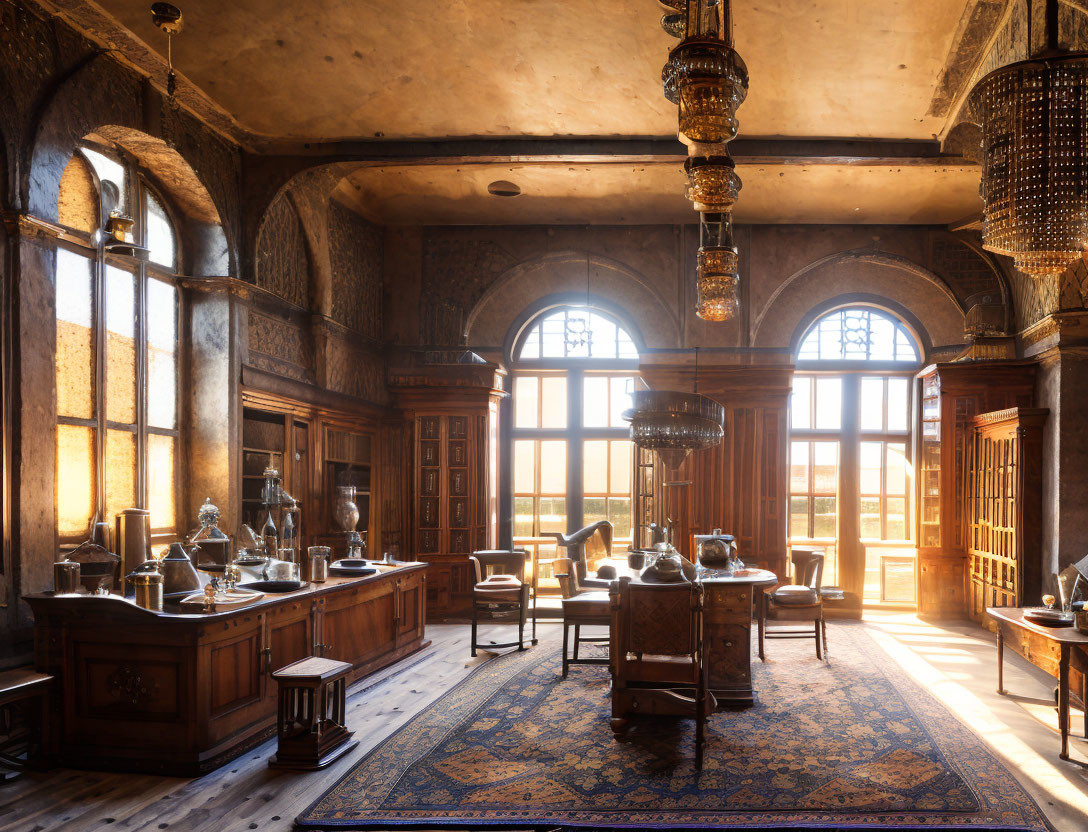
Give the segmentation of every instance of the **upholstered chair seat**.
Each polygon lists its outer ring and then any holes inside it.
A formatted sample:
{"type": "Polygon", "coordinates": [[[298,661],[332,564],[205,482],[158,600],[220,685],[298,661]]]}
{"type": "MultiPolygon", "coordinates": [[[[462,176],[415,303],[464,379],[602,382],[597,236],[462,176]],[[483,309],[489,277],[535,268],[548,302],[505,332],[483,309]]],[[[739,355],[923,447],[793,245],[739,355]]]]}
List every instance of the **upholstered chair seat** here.
{"type": "Polygon", "coordinates": [[[529,561],[529,554],[525,549],[511,550],[485,550],[475,552],[470,558],[475,575],[472,597],[471,654],[476,657],[478,646],[490,649],[516,646],[520,650],[524,649],[524,631],[529,605],[530,584],[525,581],[526,568],[529,561]],[[478,626],[481,619],[495,620],[499,619],[516,620],[518,627],[517,641],[484,645],[478,644],[478,626]]]}
{"type": "Polygon", "coordinates": [[[474,595],[482,601],[508,601],[519,602],[521,595],[522,581],[511,575],[492,575],[474,585],[474,595]]]}
{"type": "Polygon", "coordinates": [[[777,587],[773,591],[760,593],[757,599],[758,625],[758,652],[760,659],[765,661],[765,640],[771,638],[814,638],[817,659],[824,659],[827,651],[826,625],[822,604],[825,594],[821,587],[825,555],[822,551],[794,548],[791,553],[794,571],[794,583],[777,587]],[[811,628],[798,629],[793,627],[771,629],[767,627],[767,621],[796,622],[811,623],[811,628]]]}
{"type": "Polygon", "coordinates": [[[790,584],[778,587],[771,593],[769,601],[774,604],[794,607],[811,606],[818,605],[822,599],[817,589],[806,586],[790,584]]]}

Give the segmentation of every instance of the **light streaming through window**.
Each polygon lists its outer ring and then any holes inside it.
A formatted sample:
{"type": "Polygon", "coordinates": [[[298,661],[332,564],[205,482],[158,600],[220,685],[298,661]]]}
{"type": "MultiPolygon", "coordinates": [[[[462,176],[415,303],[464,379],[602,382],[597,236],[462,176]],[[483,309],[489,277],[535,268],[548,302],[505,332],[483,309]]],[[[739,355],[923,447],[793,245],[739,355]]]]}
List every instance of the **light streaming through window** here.
{"type": "Polygon", "coordinates": [[[801,340],[798,361],[860,361],[919,362],[919,353],[912,337],[902,324],[878,310],[866,308],[852,308],[837,310],[821,318],[809,329],[801,340]]]}

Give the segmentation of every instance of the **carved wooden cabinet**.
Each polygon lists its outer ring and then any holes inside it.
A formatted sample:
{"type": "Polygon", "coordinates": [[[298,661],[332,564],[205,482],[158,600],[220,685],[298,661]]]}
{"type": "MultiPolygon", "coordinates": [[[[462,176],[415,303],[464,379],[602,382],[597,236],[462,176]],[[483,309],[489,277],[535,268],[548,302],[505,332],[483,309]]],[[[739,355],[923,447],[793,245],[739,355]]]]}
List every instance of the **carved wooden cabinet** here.
{"type": "Polygon", "coordinates": [[[467,363],[462,360],[467,353],[432,352],[407,354],[400,368],[390,371],[391,384],[412,428],[412,464],[410,538],[412,556],[431,565],[427,583],[427,610],[433,615],[446,615],[468,611],[474,579],[468,557],[475,550],[495,548],[497,536],[498,492],[498,404],[503,395],[501,369],[476,357],[467,363]]]}
{"type": "Polygon", "coordinates": [[[1036,366],[1022,361],[966,361],[930,365],[917,375],[915,434],[916,539],[918,547],[918,614],[930,618],[958,618],[967,615],[967,576],[966,469],[972,421],[977,414],[1014,407],[1031,407],[1036,366]]]}
{"type": "Polygon", "coordinates": [[[1048,411],[1044,409],[1012,408],[1007,410],[977,415],[972,419],[967,447],[966,482],[966,519],[969,586],[968,599],[970,617],[981,623],[986,623],[985,609],[989,606],[1022,606],[1040,603],[1042,580],[1041,556],[1042,490],[1042,434],[1048,411]]]}
{"type": "Polygon", "coordinates": [[[286,595],[269,595],[252,607],[223,613],[174,615],[147,611],[119,598],[27,596],[35,615],[36,665],[57,677],[55,752],[60,764],[73,767],[193,775],[208,772],[271,736],[275,729],[276,693],[270,673],[300,659],[314,654],[351,663],[350,682],[423,647],[427,565],[409,564],[380,575],[363,578],[338,578],[286,595]]]}

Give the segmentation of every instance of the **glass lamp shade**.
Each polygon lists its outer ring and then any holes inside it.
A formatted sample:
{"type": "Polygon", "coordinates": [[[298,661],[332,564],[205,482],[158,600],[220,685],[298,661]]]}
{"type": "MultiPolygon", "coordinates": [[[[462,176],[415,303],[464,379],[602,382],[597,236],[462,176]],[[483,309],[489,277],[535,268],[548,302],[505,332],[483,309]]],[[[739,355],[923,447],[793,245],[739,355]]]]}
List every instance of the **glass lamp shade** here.
{"type": "Polygon", "coordinates": [[[688,176],[689,184],[687,195],[694,205],[695,210],[701,212],[726,213],[730,211],[738,199],[742,182],[734,169],[734,161],[727,155],[704,157],[689,157],[685,163],[685,170],[688,176]]]}
{"type": "Polygon", "coordinates": [[[673,49],[662,74],[665,97],[679,106],[678,133],[680,140],[688,144],[722,144],[736,137],[739,127],[736,110],[746,97],[748,81],[747,68],[737,52],[722,41],[688,38],[673,49]]]}
{"type": "Polygon", "coordinates": [[[738,271],[738,255],[735,248],[709,247],[699,248],[697,260],[697,293],[696,314],[700,319],[713,322],[720,322],[732,319],[739,311],[739,302],[737,297],[738,271]]]}
{"type": "Polygon", "coordinates": [[[1013,257],[1017,270],[1037,278],[1059,274],[1069,267],[1088,245],[1088,115],[1088,55],[1082,54],[1056,58],[1024,61],[1000,68],[983,78],[972,92],[971,105],[983,131],[983,172],[980,190],[983,200],[983,245],[988,250],[1013,257]]]}
{"type": "Polygon", "coordinates": [[[630,438],[637,446],[655,451],[667,467],[675,470],[692,451],[712,447],[720,443],[724,434],[724,409],[719,403],[699,394],[670,391],[642,390],[632,393],[632,407],[623,413],[623,417],[630,421],[630,438]]]}

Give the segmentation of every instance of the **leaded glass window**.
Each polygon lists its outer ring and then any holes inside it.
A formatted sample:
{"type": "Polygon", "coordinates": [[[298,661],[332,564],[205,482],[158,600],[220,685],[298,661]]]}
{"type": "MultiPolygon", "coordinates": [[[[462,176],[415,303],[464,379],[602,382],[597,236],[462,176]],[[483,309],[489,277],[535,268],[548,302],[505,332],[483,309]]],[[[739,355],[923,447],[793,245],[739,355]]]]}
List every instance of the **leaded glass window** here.
{"type": "Polygon", "coordinates": [[[919,352],[913,338],[903,324],[877,309],[860,307],[836,310],[824,316],[811,326],[801,340],[798,361],[887,361],[916,363],[919,359],[919,352]]]}

